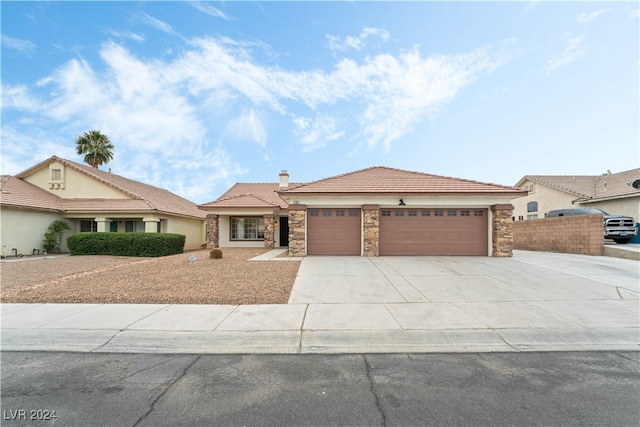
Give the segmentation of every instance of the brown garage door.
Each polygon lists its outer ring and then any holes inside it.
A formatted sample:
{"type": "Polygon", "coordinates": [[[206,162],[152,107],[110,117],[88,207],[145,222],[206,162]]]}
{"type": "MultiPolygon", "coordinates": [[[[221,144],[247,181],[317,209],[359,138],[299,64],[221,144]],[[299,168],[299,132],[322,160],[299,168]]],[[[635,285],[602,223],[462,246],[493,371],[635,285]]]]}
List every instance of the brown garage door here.
{"type": "Polygon", "coordinates": [[[487,209],[481,209],[438,208],[439,209],[381,209],[380,220],[380,255],[488,255],[488,234],[487,209]]]}
{"type": "Polygon", "coordinates": [[[308,209],[307,232],[307,237],[308,247],[307,251],[309,255],[361,255],[361,231],[360,209],[308,209]]]}

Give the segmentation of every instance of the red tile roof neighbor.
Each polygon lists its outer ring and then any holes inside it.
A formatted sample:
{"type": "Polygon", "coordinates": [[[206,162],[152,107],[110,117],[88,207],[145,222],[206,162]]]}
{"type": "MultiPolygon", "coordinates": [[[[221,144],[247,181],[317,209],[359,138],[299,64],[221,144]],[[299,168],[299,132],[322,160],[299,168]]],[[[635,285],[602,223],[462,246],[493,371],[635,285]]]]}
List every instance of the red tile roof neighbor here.
{"type": "Polygon", "coordinates": [[[381,193],[394,194],[496,194],[521,196],[527,193],[514,187],[479,182],[457,178],[434,175],[385,167],[371,167],[368,168],[280,190],[280,194],[294,194],[325,193],[340,194],[368,193],[377,194],[381,193]]]}
{"type": "Polygon", "coordinates": [[[526,175],[518,182],[518,186],[523,185],[524,181],[527,180],[579,196],[582,201],[604,199],[614,197],[636,196],[640,194],[640,190],[632,186],[633,182],[640,180],[640,168],[611,174],[584,176],[536,175],[526,175]]]}
{"type": "Polygon", "coordinates": [[[0,182],[0,202],[2,205],[26,208],[61,211],[62,209],[62,199],[32,184],[12,176],[2,174],[0,182]]]}
{"type": "Polygon", "coordinates": [[[244,208],[279,207],[285,210],[288,205],[278,195],[277,190],[280,188],[278,183],[237,183],[220,197],[214,201],[199,206],[203,208],[211,207],[220,208],[244,208]]]}
{"type": "Polygon", "coordinates": [[[82,165],[56,156],[52,157],[18,174],[15,178],[22,178],[54,161],[61,163],[68,167],[111,187],[116,189],[132,198],[130,199],[62,199],[62,206],[64,210],[83,211],[157,211],[190,217],[205,218],[206,212],[199,210],[195,204],[169,191],[88,166],[82,165]]]}

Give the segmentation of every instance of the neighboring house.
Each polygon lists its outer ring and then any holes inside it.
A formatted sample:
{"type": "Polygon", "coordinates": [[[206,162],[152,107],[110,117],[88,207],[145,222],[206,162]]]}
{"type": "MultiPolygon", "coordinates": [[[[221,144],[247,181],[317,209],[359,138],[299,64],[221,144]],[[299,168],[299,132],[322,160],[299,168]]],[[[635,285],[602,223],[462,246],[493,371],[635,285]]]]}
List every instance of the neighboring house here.
{"type": "Polygon", "coordinates": [[[630,216],[640,222],[640,168],[617,173],[591,176],[556,176],[530,175],[524,176],[515,186],[526,191],[529,195],[514,200],[514,220],[522,220],[543,218],[550,210],[589,207],[600,209],[610,214],[630,216]]]}
{"type": "MultiPolygon", "coordinates": [[[[67,221],[72,229],[65,236],[78,232],[162,232],[182,234],[186,236],[185,250],[200,249],[205,240],[205,212],[199,210],[195,204],[168,191],[97,169],[54,156],[14,176],[2,175],[0,197],[2,255],[32,254],[34,250],[42,250],[42,239],[52,221],[59,219],[67,221]]],[[[65,241],[62,250],[67,250],[65,241]]]]}
{"type": "Polygon", "coordinates": [[[512,238],[511,230],[512,198],[526,195],[523,191],[512,187],[407,171],[385,167],[373,167],[304,184],[289,184],[287,171],[280,172],[280,182],[269,184],[237,184],[215,201],[198,206],[207,212],[207,247],[247,246],[271,248],[288,246],[290,256],[320,255],[476,255],[511,256],[512,238]]]}

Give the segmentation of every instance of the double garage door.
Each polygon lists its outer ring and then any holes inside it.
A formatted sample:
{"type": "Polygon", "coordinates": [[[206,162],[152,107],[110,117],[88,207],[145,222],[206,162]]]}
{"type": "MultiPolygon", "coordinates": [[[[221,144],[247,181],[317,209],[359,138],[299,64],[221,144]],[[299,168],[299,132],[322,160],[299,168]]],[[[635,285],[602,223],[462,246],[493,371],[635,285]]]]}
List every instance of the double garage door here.
{"type": "Polygon", "coordinates": [[[481,255],[486,256],[488,252],[488,221],[486,209],[438,208],[440,209],[380,209],[380,255],[481,255]]]}
{"type": "MultiPolygon", "coordinates": [[[[479,255],[486,256],[488,252],[488,209],[441,208],[435,209],[382,209],[380,211],[379,249],[381,255],[479,255]]],[[[307,231],[308,255],[361,255],[361,209],[308,209],[307,231]]]]}

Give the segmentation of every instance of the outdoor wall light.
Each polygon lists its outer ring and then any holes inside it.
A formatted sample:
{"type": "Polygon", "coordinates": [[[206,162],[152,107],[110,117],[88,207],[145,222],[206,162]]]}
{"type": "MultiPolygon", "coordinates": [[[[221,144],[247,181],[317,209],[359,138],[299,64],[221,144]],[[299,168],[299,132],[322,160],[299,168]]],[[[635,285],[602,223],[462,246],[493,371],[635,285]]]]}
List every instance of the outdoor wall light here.
{"type": "Polygon", "coordinates": [[[404,199],[400,199],[399,202],[399,206],[404,206],[406,205],[404,201],[402,200],[404,199]]]}

